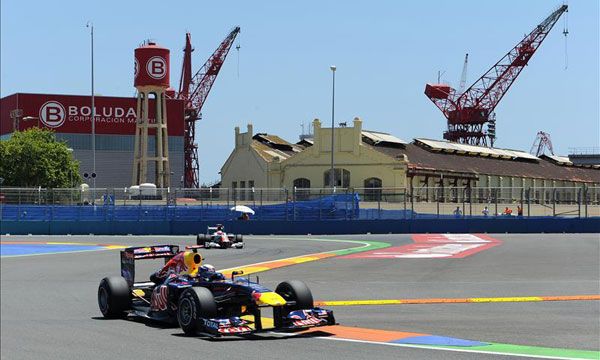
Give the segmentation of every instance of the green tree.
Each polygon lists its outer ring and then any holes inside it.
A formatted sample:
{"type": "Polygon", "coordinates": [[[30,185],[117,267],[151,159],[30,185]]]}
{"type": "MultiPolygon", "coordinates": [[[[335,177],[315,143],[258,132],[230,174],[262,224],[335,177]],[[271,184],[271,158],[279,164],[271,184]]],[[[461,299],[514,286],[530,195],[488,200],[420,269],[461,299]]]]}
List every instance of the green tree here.
{"type": "Polygon", "coordinates": [[[70,188],[78,186],[82,180],[79,174],[79,162],[74,159],[70,150],[65,142],[58,141],[53,132],[45,129],[32,128],[25,131],[13,133],[9,139],[0,141],[0,176],[4,179],[3,186],[28,187],[61,188],[70,188]]]}

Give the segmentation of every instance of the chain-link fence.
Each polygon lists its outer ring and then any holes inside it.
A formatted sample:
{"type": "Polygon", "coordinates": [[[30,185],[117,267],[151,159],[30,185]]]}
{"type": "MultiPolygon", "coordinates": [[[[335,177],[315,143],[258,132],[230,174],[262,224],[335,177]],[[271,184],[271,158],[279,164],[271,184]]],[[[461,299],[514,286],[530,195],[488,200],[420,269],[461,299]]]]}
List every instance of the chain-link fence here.
{"type": "Polygon", "coordinates": [[[0,188],[0,204],[1,218],[7,220],[81,220],[94,219],[117,220],[225,220],[243,218],[235,207],[246,206],[256,213],[250,215],[250,219],[267,220],[301,220],[404,219],[442,217],[485,217],[516,216],[529,217],[540,216],[589,217],[600,216],[600,187],[581,186],[577,187],[529,188],[497,188],[441,187],[393,188],[318,189],[220,188],[184,189],[175,188],[161,189],[100,188],[89,189],[0,188]]]}
{"type": "Polygon", "coordinates": [[[503,216],[522,216],[527,217],[538,216],[587,217],[600,216],[600,187],[581,186],[581,187],[525,188],[513,187],[515,188],[424,187],[409,189],[369,188],[353,189],[360,197],[361,216],[371,219],[380,219],[388,218],[392,219],[422,217],[451,217],[480,216],[484,217],[503,216]]]}

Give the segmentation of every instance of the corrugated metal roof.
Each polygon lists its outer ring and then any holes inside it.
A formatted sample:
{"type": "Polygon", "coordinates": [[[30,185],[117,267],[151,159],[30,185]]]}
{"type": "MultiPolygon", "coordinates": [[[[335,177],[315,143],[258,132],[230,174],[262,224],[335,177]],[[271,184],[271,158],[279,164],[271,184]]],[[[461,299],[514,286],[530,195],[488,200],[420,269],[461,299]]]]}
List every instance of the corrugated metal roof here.
{"type": "Polygon", "coordinates": [[[261,138],[275,145],[291,145],[290,143],[276,135],[269,134],[263,133],[259,133],[255,135],[254,134],[254,138],[261,138]]]}
{"type": "Polygon", "coordinates": [[[271,148],[286,152],[290,151],[293,152],[301,152],[304,148],[296,144],[290,143],[276,135],[274,135],[263,133],[258,133],[252,137],[253,139],[262,143],[271,148]]]}
{"type": "Polygon", "coordinates": [[[405,145],[409,143],[390,134],[386,133],[371,131],[362,131],[362,136],[367,138],[373,142],[372,146],[381,143],[400,144],[405,145]]]}
{"type": "Polygon", "coordinates": [[[573,165],[573,162],[567,156],[549,155],[544,154],[542,157],[545,157],[559,164],[562,164],[573,165]]]}
{"type": "Polygon", "coordinates": [[[524,159],[537,161],[540,159],[535,156],[523,151],[507,149],[493,148],[443,141],[420,138],[415,139],[415,141],[418,145],[422,144],[434,151],[440,151],[454,153],[476,155],[486,157],[492,157],[510,159],[524,159]]]}
{"type": "Polygon", "coordinates": [[[501,176],[573,181],[578,182],[589,182],[600,183],[600,169],[560,165],[548,160],[540,159],[536,162],[530,161],[516,161],[498,157],[466,156],[457,152],[431,151],[413,143],[403,148],[388,146],[372,146],[372,148],[392,157],[400,155],[406,155],[409,163],[409,169],[418,172],[452,173],[461,174],[480,174],[501,176]]]}
{"type": "Polygon", "coordinates": [[[265,161],[270,162],[278,158],[282,160],[288,159],[290,157],[295,153],[291,151],[286,152],[273,148],[257,140],[253,140],[251,146],[265,161]]]}

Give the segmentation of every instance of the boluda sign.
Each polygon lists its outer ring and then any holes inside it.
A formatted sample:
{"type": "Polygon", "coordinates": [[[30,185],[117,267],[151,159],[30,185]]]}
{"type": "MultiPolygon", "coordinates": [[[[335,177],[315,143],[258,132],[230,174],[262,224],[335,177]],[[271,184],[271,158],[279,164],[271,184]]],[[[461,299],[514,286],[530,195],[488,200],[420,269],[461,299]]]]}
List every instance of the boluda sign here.
{"type": "MultiPolygon", "coordinates": [[[[24,94],[15,94],[2,99],[1,127],[2,135],[13,131],[14,121],[10,117],[10,111],[14,109],[23,109],[23,118],[36,119],[27,121],[19,120],[19,130],[37,126],[49,128],[62,133],[90,133],[92,112],[91,105],[91,97],[87,96],[24,94]]],[[[136,98],[111,97],[97,96],[95,100],[95,130],[97,134],[112,134],[135,135],[135,128],[137,116],[136,111],[136,98]]],[[[183,100],[169,99],[167,104],[168,133],[172,136],[183,136],[184,131],[183,114],[183,100]]],[[[150,100],[150,114],[151,122],[154,115],[154,101],[150,100]]]]}

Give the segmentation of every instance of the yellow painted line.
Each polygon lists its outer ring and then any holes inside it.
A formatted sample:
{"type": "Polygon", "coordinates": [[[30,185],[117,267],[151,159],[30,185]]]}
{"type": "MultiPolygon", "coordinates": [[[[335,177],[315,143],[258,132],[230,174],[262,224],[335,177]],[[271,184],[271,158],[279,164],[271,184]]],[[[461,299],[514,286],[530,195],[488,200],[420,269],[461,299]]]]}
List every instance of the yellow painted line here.
{"type": "Polygon", "coordinates": [[[354,301],[319,301],[315,302],[315,306],[346,306],[367,305],[385,305],[398,304],[402,304],[402,300],[358,300],[354,301]]]}
{"type": "Polygon", "coordinates": [[[316,301],[314,306],[357,306],[380,305],[418,304],[430,304],[453,303],[486,303],[509,302],[531,302],[554,301],[579,301],[600,300],[600,295],[572,295],[570,296],[544,296],[514,297],[501,297],[479,298],[454,298],[420,299],[393,299],[371,300],[349,300],[327,301],[316,301]]]}
{"type": "Polygon", "coordinates": [[[293,257],[262,262],[220,270],[225,276],[229,276],[234,271],[243,271],[245,275],[251,274],[293,265],[298,264],[315,261],[323,259],[338,256],[331,251],[327,251],[327,252],[304,255],[293,257]]]}

